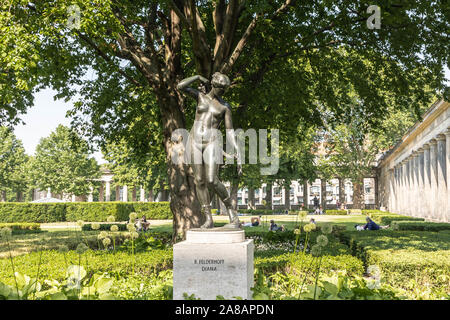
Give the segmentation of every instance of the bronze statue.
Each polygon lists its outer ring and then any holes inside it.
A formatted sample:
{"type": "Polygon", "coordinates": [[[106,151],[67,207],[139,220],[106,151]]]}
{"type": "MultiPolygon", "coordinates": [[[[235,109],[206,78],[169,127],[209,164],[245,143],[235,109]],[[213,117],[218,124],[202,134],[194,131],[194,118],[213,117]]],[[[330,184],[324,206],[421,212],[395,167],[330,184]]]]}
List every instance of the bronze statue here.
{"type": "MultiPolygon", "coordinates": [[[[209,80],[199,75],[193,76],[183,80],[178,84],[177,89],[187,93],[197,100],[197,105],[194,125],[190,132],[186,152],[190,155],[191,163],[194,174],[197,195],[202,206],[203,211],[206,216],[206,221],[200,228],[213,228],[214,225],[211,213],[211,200],[214,193],[218,195],[226,207],[231,222],[224,227],[239,228],[240,224],[236,210],[232,209],[231,199],[226,188],[218,177],[218,173],[219,165],[218,156],[221,156],[223,161],[223,150],[217,150],[218,146],[217,139],[216,133],[220,126],[222,120],[224,119],[226,129],[233,129],[231,111],[231,106],[222,99],[222,95],[230,85],[230,79],[225,75],[217,72],[212,76],[211,85],[211,90],[207,92],[210,86],[209,80]],[[205,92],[190,87],[196,80],[200,80],[205,88],[205,92]],[[199,161],[193,161],[195,157],[195,153],[203,155],[199,161]]],[[[236,138],[233,130],[227,130],[227,137],[228,143],[231,143],[238,163],[238,174],[242,175],[242,168],[236,138]]]]}

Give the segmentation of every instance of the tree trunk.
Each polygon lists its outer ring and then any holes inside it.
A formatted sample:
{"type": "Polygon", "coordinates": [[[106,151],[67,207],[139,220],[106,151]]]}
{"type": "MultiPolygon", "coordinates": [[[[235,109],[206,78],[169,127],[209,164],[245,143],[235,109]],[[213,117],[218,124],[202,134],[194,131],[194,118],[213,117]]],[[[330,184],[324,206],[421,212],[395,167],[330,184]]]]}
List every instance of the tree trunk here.
{"type": "Polygon", "coordinates": [[[272,184],[266,184],[266,195],[265,199],[266,203],[266,208],[268,209],[272,209],[272,184]]]}
{"type": "Polygon", "coordinates": [[[308,181],[305,179],[303,182],[303,198],[304,210],[308,210],[309,201],[308,186],[308,181]]]}
{"type": "Polygon", "coordinates": [[[360,179],[360,180],[353,182],[353,209],[364,209],[364,189],[363,191],[364,186],[363,179],[360,179]]]}
{"type": "Polygon", "coordinates": [[[290,185],[285,185],[284,188],[284,195],[285,197],[284,196],[285,209],[290,210],[290,185]]]}
{"type": "Polygon", "coordinates": [[[153,190],[150,190],[148,196],[148,201],[150,202],[154,202],[154,199],[153,190]]]}
{"type": "Polygon", "coordinates": [[[256,207],[255,206],[255,189],[253,188],[248,188],[248,197],[249,195],[248,203],[249,209],[253,209],[253,211],[256,207]]]}
{"type": "Polygon", "coordinates": [[[321,179],[321,205],[323,210],[326,210],[326,179],[321,179]]]}
{"type": "MultiPolygon", "coordinates": [[[[159,90],[156,96],[160,108],[163,127],[164,141],[164,145],[166,153],[166,159],[168,174],[168,180],[170,191],[170,207],[173,214],[173,234],[172,239],[175,243],[178,235],[185,239],[187,230],[201,226],[205,219],[201,211],[201,207],[196,195],[193,173],[190,165],[182,162],[176,163],[172,162],[172,152],[184,149],[182,141],[171,141],[172,134],[176,129],[186,128],[185,119],[182,106],[174,90],[169,94],[166,88],[159,90]]],[[[174,82],[171,86],[175,87],[174,82]]]]}
{"type": "Polygon", "coordinates": [[[235,210],[239,209],[238,208],[238,200],[237,202],[238,195],[239,183],[237,180],[233,180],[231,183],[230,195],[232,208],[235,210]]]}
{"type": "Polygon", "coordinates": [[[23,202],[23,192],[19,191],[16,193],[16,201],[19,202],[23,202]]]}
{"type": "Polygon", "coordinates": [[[5,192],[4,190],[0,192],[0,202],[6,202],[6,198],[7,194],[6,196],[6,190],[5,192]]]}
{"type": "Polygon", "coordinates": [[[132,190],[132,201],[135,202],[137,201],[136,191],[136,187],[134,186],[132,190]]]}
{"type": "MultiPolygon", "coordinates": [[[[345,201],[345,189],[344,180],[343,178],[339,178],[339,201],[341,205],[342,206],[345,201]]],[[[340,209],[339,207],[338,209],[340,209]]]]}

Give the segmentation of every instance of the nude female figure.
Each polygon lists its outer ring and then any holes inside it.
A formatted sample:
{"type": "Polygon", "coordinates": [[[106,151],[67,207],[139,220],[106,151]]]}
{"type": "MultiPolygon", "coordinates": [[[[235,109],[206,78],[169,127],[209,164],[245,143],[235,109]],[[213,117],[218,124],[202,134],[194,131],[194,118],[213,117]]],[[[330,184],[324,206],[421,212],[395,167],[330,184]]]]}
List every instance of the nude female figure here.
{"type": "MultiPolygon", "coordinates": [[[[218,146],[215,134],[219,128],[222,121],[224,119],[226,129],[233,129],[231,111],[231,106],[221,98],[225,91],[230,85],[230,79],[225,75],[217,72],[212,76],[211,85],[211,90],[206,94],[189,86],[199,79],[207,89],[209,86],[209,80],[199,75],[193,76],[183,80],[178,84],[177,89],[187,93],[197,100],[197,105],[194,125],[190,133],[186,152],[189,153],[194,174],[196,188],[196,192],[206,218],[205,222],[200,228],[213,228],[213,221],[211,213],[211,198],[215,192],[226,206],[230,221],[225,227],[239,228],[240,224],[236,211],[232,209],[231,203],[231,199],[226,188],[218,177],[218,156],[223,157],[222,149],[218,150],[218,146]],[[201,154],[201,160],[197,155],[201,154]]],[[[236,159],[238,159],[238,175],[242,174],[242,169],[235,134],[227,130],[227,141],[232,144],[236,159]]]]}

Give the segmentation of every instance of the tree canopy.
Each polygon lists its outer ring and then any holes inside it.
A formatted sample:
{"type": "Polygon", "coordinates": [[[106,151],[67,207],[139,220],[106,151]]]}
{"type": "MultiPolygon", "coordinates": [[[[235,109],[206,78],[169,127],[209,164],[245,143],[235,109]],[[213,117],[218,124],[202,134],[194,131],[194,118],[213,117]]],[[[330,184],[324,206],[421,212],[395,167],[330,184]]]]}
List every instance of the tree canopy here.
{"type": "Polygon", "coordinates": [[[99,178],[100,174],[99,167],[95,159],[90,157],[91,153],[86,141],[82,139],[74,132],[70,129],[60,124],[47,138],[42,138],[36,149],[35,157],[32,163],[31,175],[35,185],[42,190],[51,189],[53,193],[63,195],[71,195],[82,196],[87,195],[90,191],[90,187],[96,184],[95,179],[99,178]]]}

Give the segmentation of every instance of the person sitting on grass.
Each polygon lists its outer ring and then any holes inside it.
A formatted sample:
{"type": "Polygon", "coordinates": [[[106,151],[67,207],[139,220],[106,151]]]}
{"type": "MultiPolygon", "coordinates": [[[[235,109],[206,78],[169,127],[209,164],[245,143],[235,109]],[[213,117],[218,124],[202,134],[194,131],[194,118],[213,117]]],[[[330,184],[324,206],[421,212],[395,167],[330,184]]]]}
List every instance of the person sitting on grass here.
{"type": "Polygon", "coordinates": [[[278,228],[277,224],[275,224],[274,220],[271,220],[270,223],[269,231],[285,231],[285,227],[286,226],[282,225],[279,227],[278,228]]]}
{"type": "Polygon", "coordinates": [[[141,220],[142,227],[144,232],[146,232],[149,228],[150,224],[151,223],[146,220],[146,216],[144,214],[141,220]]]}
{"type": "Polygon", "coordinates": [[[312,218],[310,219],[310,223],[315,224],[316,224],[315,220],[316,219],[312,218]]]}
{"type": "Polygon", "coordinates": [[[143,225],[142,226],[142,221],[140,219],[136,218],[135,223],[136,229],[139,233],[142,229],[143,225]]]}

